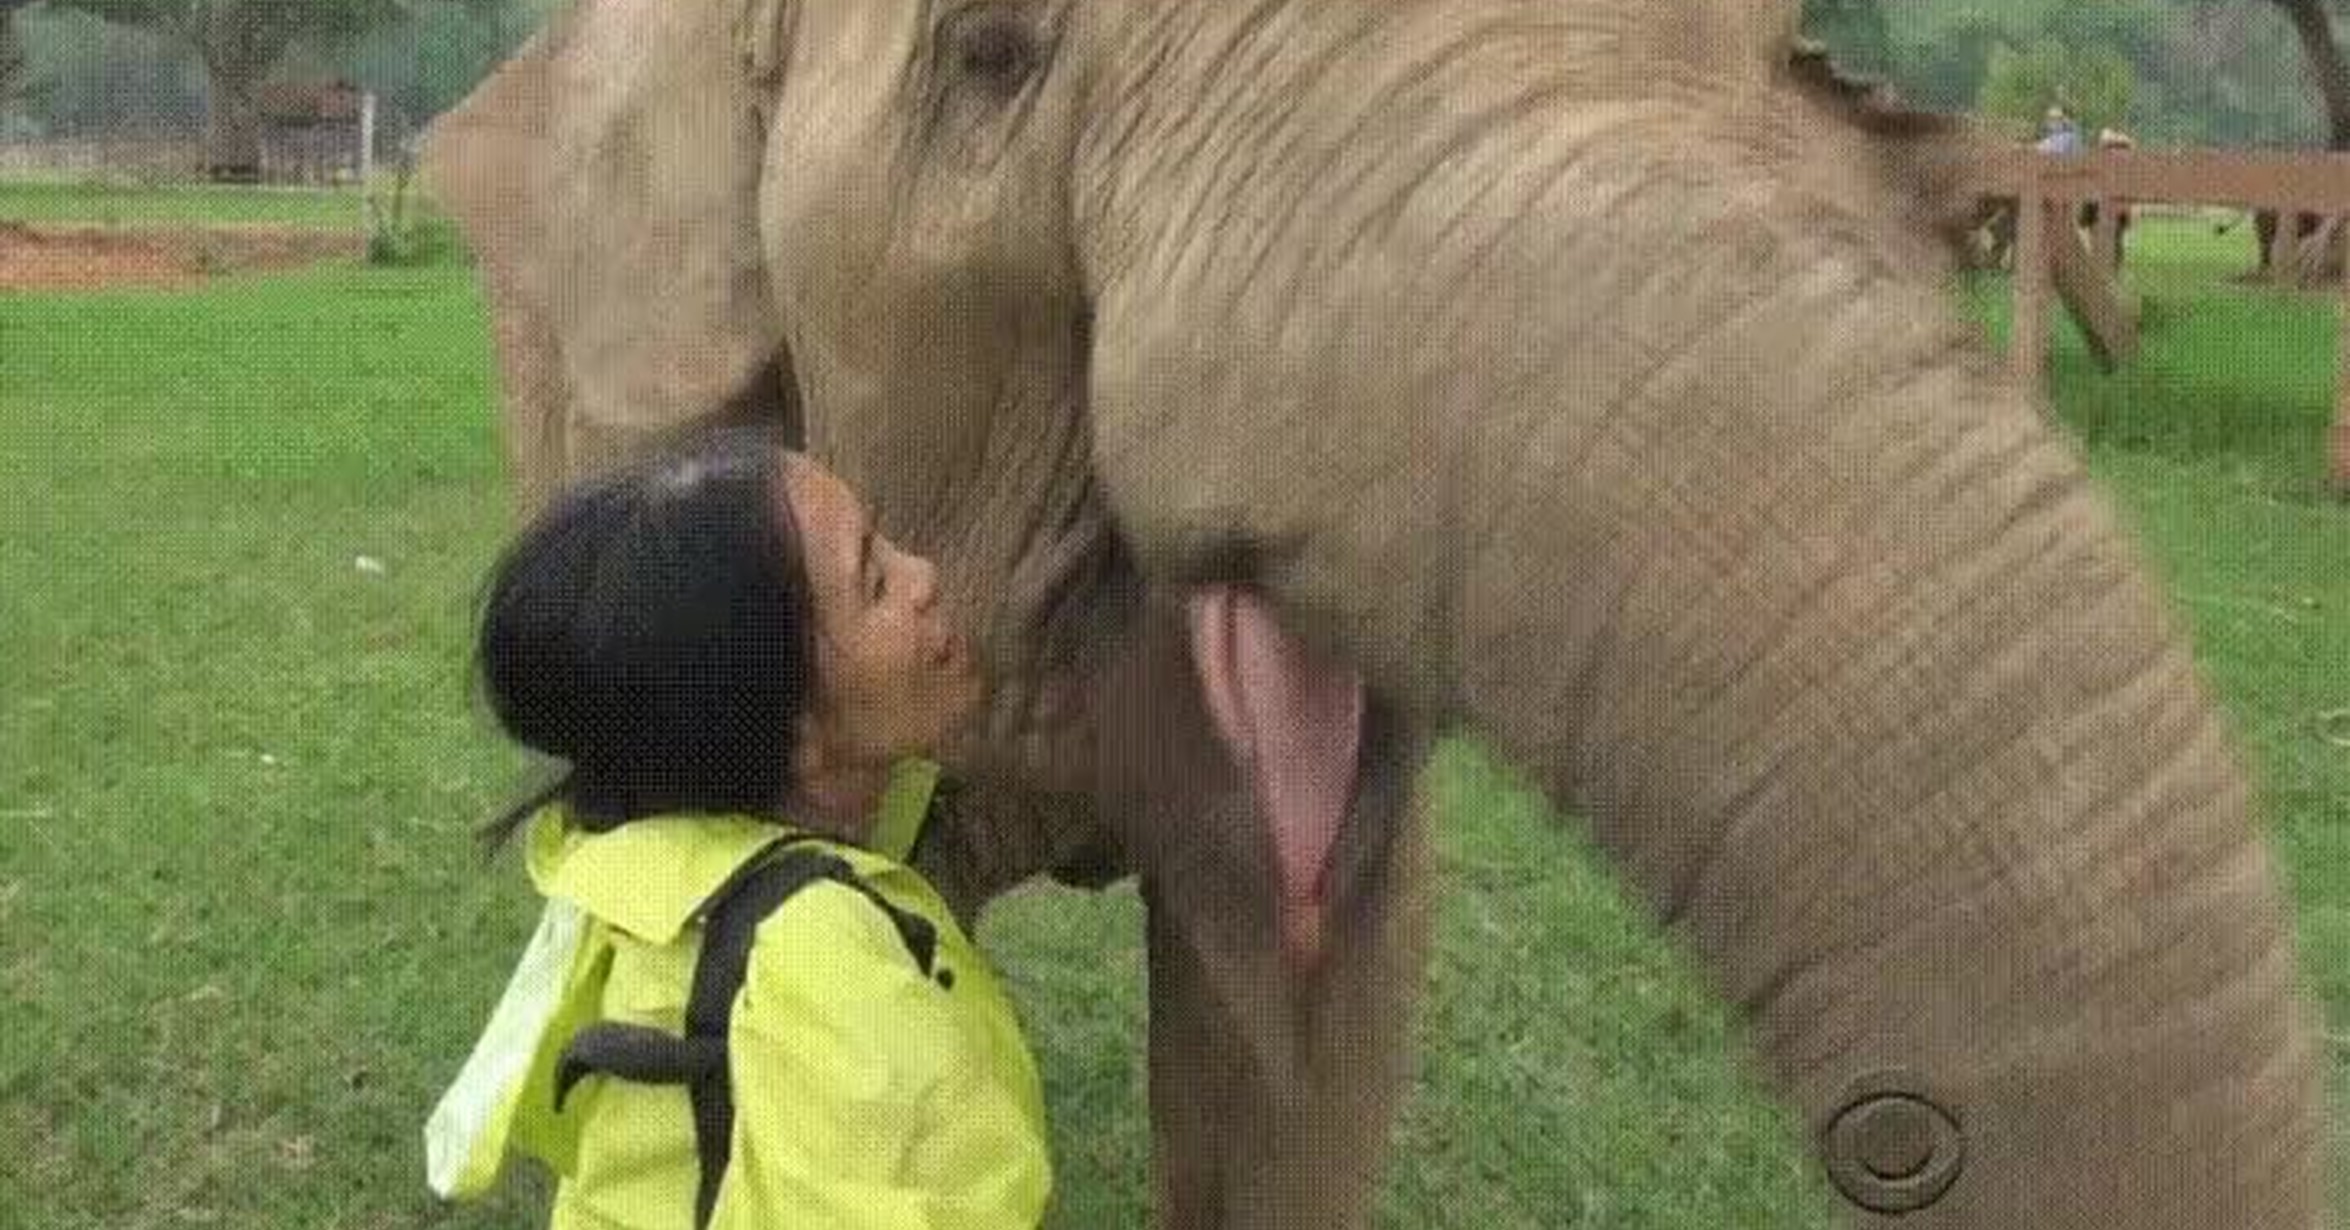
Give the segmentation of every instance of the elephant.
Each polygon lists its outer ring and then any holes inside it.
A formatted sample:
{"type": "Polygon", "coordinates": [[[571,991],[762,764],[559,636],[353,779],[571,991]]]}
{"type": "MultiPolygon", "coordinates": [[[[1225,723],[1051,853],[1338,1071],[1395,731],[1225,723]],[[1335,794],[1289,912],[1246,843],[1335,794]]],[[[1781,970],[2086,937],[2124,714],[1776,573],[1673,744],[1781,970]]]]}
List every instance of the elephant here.
{"type": "Polygon", "coordinates": [[[1362,1226],[1409,1061],[1409,1020],[1427,949],[1430,854],[1413,771],[1438,734],[1470,732],[1574,816],[1736,1013],[1768,1086],[1795,1111],[1852,1226],[2315,1228],[2322,1184],[2321,1056],[2290,920],[2237,754],[2143,560],[2067,443],[1946,302],[1932,226],[1966,157],[1927,126],[1872,122],[1792,69],[1793,3],[1603,0],[578,0],[434,130],[426,173],[478,251],[503,372],[509,450],[525,501],[714,412],[778,418],[867,497],[891,536],[934,557],[997,677],[956,805],[918,858],[964,911],[1041,871],[1086,883],[1132,872],[1147,904],[1156,1219],[1165,1227],[1362,1226]]]}

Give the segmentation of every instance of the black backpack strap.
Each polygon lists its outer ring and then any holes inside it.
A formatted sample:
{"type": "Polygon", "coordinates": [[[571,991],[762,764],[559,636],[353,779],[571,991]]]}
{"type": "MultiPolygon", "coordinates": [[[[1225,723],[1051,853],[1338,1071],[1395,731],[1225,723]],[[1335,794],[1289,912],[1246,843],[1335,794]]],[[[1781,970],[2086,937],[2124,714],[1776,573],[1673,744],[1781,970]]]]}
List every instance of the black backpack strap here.
{"type": "Polygon", "coordinates": [[[858,893],[888,916],[921,973],[951,989],[951,971],[934,970],[937,931],[927,919],[897,906],[860,878],[845,860],[796,838],[780,842],[752,858],[707,899],[699,912],[703,920],[702,944],[685,1013],[685,1037],[617,1023],[601,1023],[581,1029],[562,1053],[557,1072],[557,1107],[572,1086],[590,1072],[604,1072],[627,1079],[685,1085],[690,1099],[700,1171],[695,1204],[695,1227],[707,1227],[730,1159],[734,1106],[726,1052],[732,1016],[759,925],[795,893],[818,881],[833,881],[858,893]]]}
{"type": "Polygon", "coordinates": [[[734,1103],[724,1058],[734,1004],[746,975],[749,956],[759,924],[793,894],[815,882],[853,875],[844,861],[814,848],[786,842],[779,853],[756,856],[714,893],[703,907],[703,937],[685,1017],[686,1043],[714,1046],[721,1057],[717,1070],[688,1084],[700,1171],[693,1225],[705,1228],[713,1214],[718,1190],[730,1162],[734,1103]]]}
{"type": "Polygon", "coordinates": [[[588,1075],[608,1075],[638,1083],[688,1085],[713,1077],[724,1078],[727,1054],[723,1045],[711,1045],[707,1038],[681,1038],[660,1029],[603,1020],[578,1029],[559,1056],[555,1077],[554,1104],[560,1114],[572,1089],[588,1075]]]}

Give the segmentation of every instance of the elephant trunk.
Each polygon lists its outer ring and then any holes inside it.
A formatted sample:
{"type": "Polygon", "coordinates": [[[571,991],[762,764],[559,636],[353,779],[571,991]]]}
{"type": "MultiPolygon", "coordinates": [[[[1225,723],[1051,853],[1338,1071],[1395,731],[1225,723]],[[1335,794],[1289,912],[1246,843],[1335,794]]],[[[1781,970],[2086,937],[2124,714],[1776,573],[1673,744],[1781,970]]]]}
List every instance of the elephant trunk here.
{"type": "Polygon", "coordinates": [[[1304,639],[1343,651],[1379,694],[1433,721],[1467,724],[1587,821],[1631,884],[1688,940],[1745,1020],[1774,1085],[1798,1108],[1857,1223],[1917,1227],[2315,1227],[2319,1214],[2318,1056],[2275,869],[2252,823],[2245,782],[2181,639],[2072,451],[1977,351],[1902,240],[1871,228],[1894,211],[1757,78],[1712,91],[1611,93],[1603,74],[1574,75],[1597,36],[1512,24],[1480,36],[1458,15],[1349,61],[1303,40],[1251,53],[1253,31],[1160,62],[1097,139],[1085,217],[1100,280],[1093,396],[1097,470],[1145,568],[1192,581],[1244,579],[1264,589],[1304,639]],[[1204,129],[1151,131],[1150,90],[1192,90],[1204,129]],[[1224,77],[1250,77],[1265,94],[1212,105],[1224,77]]]}
{"type": "MultiPolygon", "coordinates": [[[[1466,470],[1491,476],[1454,594],[1456,692],[1446,707],[1585,815],[1626,876],[1699,953],[1817,1138],[1837,1188],[1864,1210],[1936,1209],[1922,1224],[1962,1226],[2315,1226],[2317,1057],[2298,991],[2289,920],[2235,760],[2179,638],[2073,455],[2000,380],[1911,325],[1936,308],[1890,287],[1812,264],[1784,270],[1702,335],[1676,337],[1665,298],[1620,319],[1635,385],[1598,420],[1569,415],[1493,429],[1466,470]]],[[[1656,275],[1703,302],[1703,272],[1658,249],[1656,275]]]]}

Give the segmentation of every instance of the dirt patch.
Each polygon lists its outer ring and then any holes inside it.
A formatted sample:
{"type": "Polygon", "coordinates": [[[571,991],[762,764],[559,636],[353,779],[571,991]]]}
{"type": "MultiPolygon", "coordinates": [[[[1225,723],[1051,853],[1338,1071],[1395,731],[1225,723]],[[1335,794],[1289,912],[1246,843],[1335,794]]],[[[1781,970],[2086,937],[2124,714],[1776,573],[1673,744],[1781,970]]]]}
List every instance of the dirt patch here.
{"type": "Polygon", "coordinates": [[[182,287],[225,273],[292,268],[333,259],[356,258],[365,252],[364,236],[353,233],[279,226],[193,226],[123,227],[31,224],[0,221],[0,291],[93,289],[122,286],[182,287]]]}

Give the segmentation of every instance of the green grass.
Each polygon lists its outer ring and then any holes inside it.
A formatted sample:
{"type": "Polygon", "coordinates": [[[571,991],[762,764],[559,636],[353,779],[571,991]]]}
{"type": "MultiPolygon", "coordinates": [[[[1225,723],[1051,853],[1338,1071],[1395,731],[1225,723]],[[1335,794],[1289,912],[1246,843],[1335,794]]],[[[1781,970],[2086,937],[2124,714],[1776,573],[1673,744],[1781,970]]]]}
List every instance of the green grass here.
{"type": "Polygon", "coordinates": [[[266,188],[196,185],[126,188],[60,181],[0,180],[0,222],[87,223],[114,225],[203,224],[269,224],[356,230],[365,227],[365,208],[356,189],[266,188]]]}
{"type": "MultiPolygon", "coordinates": [[[[465,833],[511,785],[517,764],[486,734],[463,676],[469,602],[508,525],[484,322],[467,270],[448,266],[225,279],[196,290],[0,298],[0,919],[0,1227],[484,1227],[532,1224],[541,1194],[524,1184],[483,1207],[443,1210],[423,1192],[417,1126],[478,1028],[535,910],[513,866],[479,867],[465,833]]],[[[1381,1201],[1391,1226],[1826,1226],[1822,1199],[1784,1117],[1745,1076],[1728,1025],[1683,961],[1625,902],[1583,842],[1472,750],[1454,745],[1434,766],[1444,893],[1422,1066],[1381,1201]]],[[[2151,321],[2145,366],[2113,380],[2088,374],[2075,341],[2055,355],[2061,414],[2091,441],[2091,463],[2142,530],[2254,759],[2300,912],[2308,964],[2339,1036],[2350,1018],[2350,729],[2326,717],[2350,702],[2350,511],[2318,496],[2316,455],[2331,382],[2329,307],[2216,286],[2220,257],[2182,229],[2141,246],[2151,321]]],[[[1048,1078],[1063,1228],[1141,1225],[1146,1201],[1139,909],[1133,894],[1035,889],[992,912],[985,932],[1023,1009],[1048,1078]]]]}

